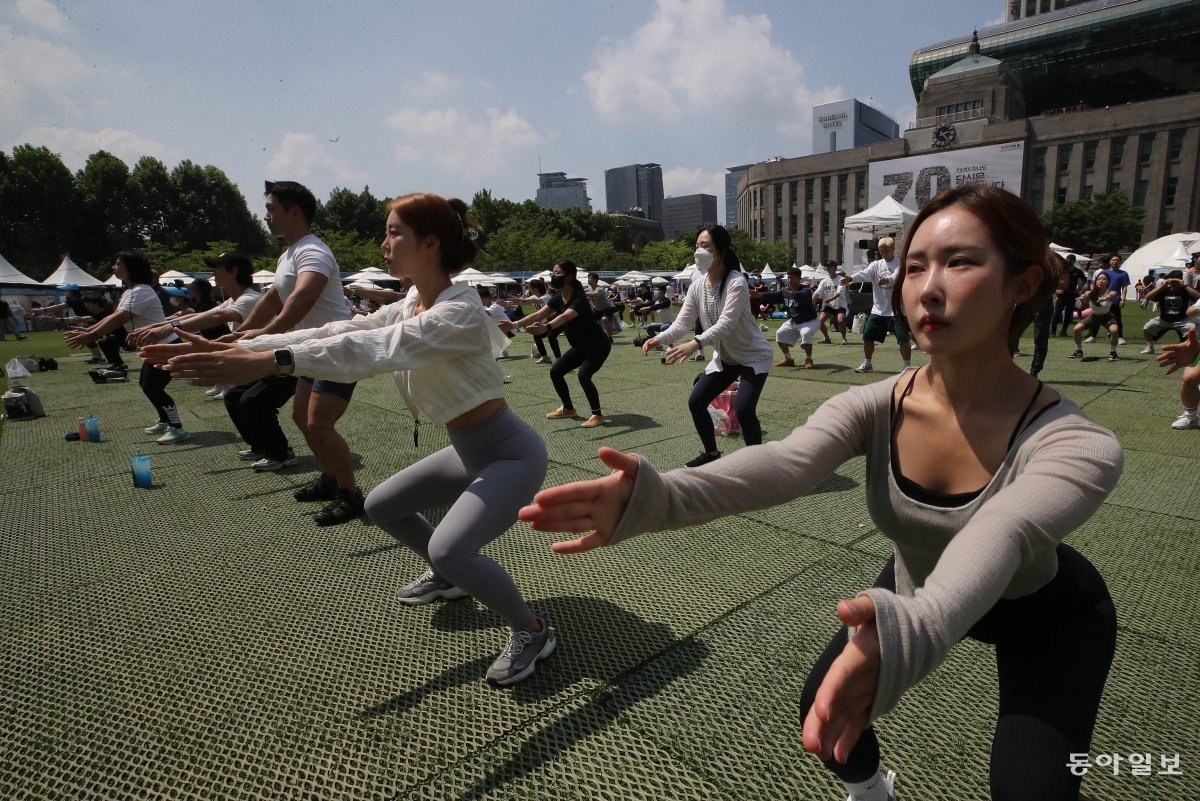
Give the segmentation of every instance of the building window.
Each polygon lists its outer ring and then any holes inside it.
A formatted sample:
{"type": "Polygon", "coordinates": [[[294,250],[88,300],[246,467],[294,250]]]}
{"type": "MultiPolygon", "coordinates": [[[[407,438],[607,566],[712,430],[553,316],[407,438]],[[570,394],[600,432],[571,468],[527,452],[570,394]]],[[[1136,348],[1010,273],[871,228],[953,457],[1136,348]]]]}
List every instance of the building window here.
{"type": "Polygon", "coordinates": [[[1179,129],[1170,132],[1169,139],[1169,158],[1172,160],[1178,160],[1181,156],[1184,140],[1185,130],[1179,129]]]}
{"type": "Polygon", "coordinates": [[[827,211],[822,212],[821,226],[821,230],[822,234],[828,231],[829,227],[829,212],[827,211]]]}
{"type": "Polygon", "coordinates": [[[1089,199],[1093,197],[1094,191],[1092,185],[1085,185],[1082,189],[1082,198],[1089,199]]]}
{"type": "Polygon", "coordinates": [[[776,206],[782,205],[783,201],[783,184],[774,184],[774,201],[776,206]]]}
{"type": "Polygon", "coordinates": [[[775,229],[776,237],[778,238],[782,231],[782,215],[775,215],[775,229]]]}
{"type": "Polygon", "coordinates": [[[811,246],[804,249],[804,262],[807,264],[811,264],[812,260],[811,256],[812,252],[811,246]]]}
{"type": "Polygon", "coordinates": [[[1043,176],[1045,173],[1045,159],[1046,153],[1045,149],[1038,149],[1033,151],[1032,155],[1033,165],[1033,172],[1034,176],[1043,176]]]}
{"type": "Polygon", "coordinates": [[[1137,180],[1134,194],[1133,203],[1138,206],[1145,207],[1149,181],[1145,179],[1137,180]]]}
{"type": "Polygon", "coordinates": [[[1089,170],[1094,168],[1097,153],[1098,143],[1094,141],[1085,143],[1084,150],[1084,167],[1089,170]]]}
{"type": "Polygon", "coordinates": [[[796,234],[797,229],[798,219],[797,215],[793,213],[790,217],[789,223],[790,227],[789,229],[793,236],[796,234]]]}
{"type": "Polygon", "coordinates": [[[1139,161],[1141,165],[1148,165],[1151,161],[1153,150],[1154,138],[1154,134],[1144,134],[1139,139],[1139,161]]]}
{"type": "Polygon", "coordinates": [[[841,176],[838,180],[838,197],[839,201],[845,201],[847,193],[847,184],[849,180],[849,175],[845,176],[841,176]]]}
{"type": "Polygon", "coordinates": [[[811,203],[814,193],[812,180],[807,180],[805,183],[805,197],[806,203],[811,203]]]}
{"type": "Polygon", "coordinates": [[[971,112],[977,113],[982,111],[983,107],[983,102],[981,98],[976,100],[968,101],[940,106],[936,107],[936,116],[939,117],[951,116],[971,112]]]}
{"type": "Polygon", "coordinates": [[[805,216],[805,229],[811,234],[813,226],[813,214],[809,211],[805,216]]]}
{"type": "Polygon", "coordinates": [[[1066,172],[1069,166],[1070,158],[1073,147],[1072,145],[1060,145],[1058,151],[1058,172],[1066,172]]]}
{"type": "Polygon", "coordinates": [[[1067,198],[1067,189],[1065,186],[1061,186],[1056,189],[1055,202],[1056,205],[1060,205],[1065,203],[1067,198]]]}
{"type": "Polygon", "coordinates": [[[1121,187],[1119,182],[1112,182],[1109,186],[1108,193],[1115,193],[1121,191],[1121,187]]]}
{"type": "Polygon", "coordinates": [[[865,199],[867,178],[866,173],[856,173],[857,185],[856,196],[859,201],[865,199]]]}
{"type": "Polygon", "coordinates": [[[794,204],[798,201],[798,181],[791,181],[789,185],[789,194],[790,202],[794,204]]]}
{"type": "Polygon", "coordinates": [[[1113,168],[1120,168],[1123,164],[1123,158],[1125,146],[1125,139],[1116,139],[1112,141],[1112,153],[1111,164],[1113,168]]]}
{"type": "Polygon", "coordinates": [[[1160,224],[1158,237],[1168,236],[1174,233],[1174,226],[1173,221],[1169,218],[1164,217],[1160,224]]]}
{"type": "Polygon", "coordinates": [[[1178,177],[1167,177],[1164,189],[1164,206],[1170,207],[1174,206],[1178,182],[1178,177]]]}
{"type": "Polygon", "coordinates": [[[756,219],[752,221],[752,231],[751,231],[753,240],[758,238],[758,220],[756,219]]]}
{"type": "Polygon", "coordinates": [[[830,177],[824,177],[821,179],[822,185],[822,199],[827,201],[830,197],[830,177]]]}

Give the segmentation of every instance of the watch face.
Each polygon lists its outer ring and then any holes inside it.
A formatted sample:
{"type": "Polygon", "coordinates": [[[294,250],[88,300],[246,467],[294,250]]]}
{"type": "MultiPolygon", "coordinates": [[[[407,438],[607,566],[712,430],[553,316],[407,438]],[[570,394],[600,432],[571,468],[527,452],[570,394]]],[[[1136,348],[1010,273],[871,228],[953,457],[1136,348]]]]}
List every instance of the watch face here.
{"type": "Polygon", "coordinates": [[[291,351],[287,349],[279,349],[274,352],[274,359],[277,366],[283,368],[281,367],[293,366],[294,360],[291,351]]]}

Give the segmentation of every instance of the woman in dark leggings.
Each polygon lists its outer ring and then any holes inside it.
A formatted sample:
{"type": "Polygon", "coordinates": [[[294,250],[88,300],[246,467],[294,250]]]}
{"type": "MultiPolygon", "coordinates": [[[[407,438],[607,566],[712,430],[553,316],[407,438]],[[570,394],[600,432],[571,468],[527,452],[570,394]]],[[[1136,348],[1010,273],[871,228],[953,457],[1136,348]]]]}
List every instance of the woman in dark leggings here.
{"type": "MultiPolygon", "coordinates": [[[[572,552],[621,541],[637,533],[699,524],[802,497],[851,458],[866,456],[865,504],[879,532],[893,542],[893,554],[874,585],[835,605],[841,628],[818,659],[802,694],[803,742],[846,787],[827,796],[862,801],[895,800],[895,773],[883,770],[873,722],[890,713],[906,692],[939,666],[965,636],[995,645],[999,707],[991,751],[990,796],[997,801],[1076,801],[1081,779],[1070,770],[1071,754],[1087,754],[1115,647],[1116,614],[1103,580],[1092,564],[1062,541],[1094,514],[1119,480],[1124,456],[1116,436],[1013,363],[1007,342],[1025,329],[1055,288],[1057,266],[1036,213],[1016,194],[971,183],[941,193],[926,204],[912,223],[892,292],[905,324],[931,359],[927,366],[833,396],[785,439],[744,449],[702,468],[660,474],[643,458],[603,448],[599,458],[613,471],[603,478],[543,491],[519,516],[540,530],[591,532],[574,541],[554,543],[555,551],[572,552]]],[[[926,797],[944,798],[934,775],[922,778],[926,797]]]]}
{"type": "Polygon", "coordinates": [[[733,404],[747,446],[762,444],[762,430],[755,410],[772,363],[772,347],[763,336],[751,309],[748,286],[726,229],[719,225],[708,225],[700,230],[696,240],[695,260],[698,277],[689,288],[678,316],[668,329],[646,341],[642,348],[644,355],[661,344],[669,345],[699,324],[703,330],[690,341],[666,350],[665,362],[681,364],[708,344],[714,345],[714,356],[695,384],[688,402],[688,408],[705,450],[697,458],[687,463],[687,467],[698,467],[720,457],[708,405],[736,380],[741,381],[733,404]]]}
{"type": "MultiPolygon", "coordinates": [[[[70,330],[64,336],[68,345],[74,348],[82,348],[130,323],[132,330],[164,323],[165,317],[156,289],[157,279],[146,257],[139,252],[125,251],[115,257],[113,270],[126,286],[114,312],[87,328],[70,330]]],[[[139,377],[139,384],[143,392],[153,405],[158,415],[158,422],[145,429],[145,433],[159,435],[156,441],[160,444],[176,444],[187,440],[190,436],[184,431],[175,403],[165,388],[171,380],[171,374],[154,365],[144,362],[139,377]]],[[[173,332],[164,342],[179,341],[173,332]]]]}
{"type": "Polygon", "coordinates": [[[577,269],[572,261],[562,260],[553,265],[550,286],[556,292],[542,308],[515,322],[513,326],[522,327],[536,337],[560,330],[564,331],[570,347],[567,352],[555,361],[550,372],[552,383],[563,405],[546,415],[551,419],[573,418],[577,416],[565,378],[569,372],[578,369],[578,380],[590,406],[590,415],[581,425],[585,428],[594,428],[606,422],[601,409],[599,394],[591,378],[601,369],[611,351],[611,342],[598,323],[582,285],[576,278],[577,269]]]}

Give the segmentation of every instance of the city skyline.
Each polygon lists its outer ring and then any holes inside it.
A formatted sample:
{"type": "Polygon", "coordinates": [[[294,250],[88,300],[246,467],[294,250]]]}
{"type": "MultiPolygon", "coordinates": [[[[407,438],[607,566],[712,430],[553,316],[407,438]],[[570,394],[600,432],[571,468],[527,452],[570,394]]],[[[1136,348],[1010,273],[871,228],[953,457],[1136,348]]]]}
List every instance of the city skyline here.
{"type": "Polygon", "coordinates": [[[458,7],[364,3],[353,16],[324,4],[297,2],[286,7],[221,0],[208,4],[93,5],[75,0],[15,0],[0,9],[0,149],[26,143],[50,147],[74,171],[97,149],[109,150],[130,165],[146,154],[173,166],[183,159],[218,166],[239,186],[252,210],[260,214],[263,179],[299,179],[324,199],[335,186],[387,196],[418,190],[470,198],[480,188],[517,201],[534,198],[539,157],[545,168],[588,178],[595,208],[604,207],[597,184],[605,169],[632,163],[661,163],[666,196],[712,193],[724,207],[724,167],[811,152],[811,106],[854,96],[873,103],[905,126],[916,106],[907,82],[907,59],[917,48],[1001,21],[1006,7],[1000,0],[968,0],[935,15],[913,15],[899,0],[866,0],[855,7],[801,8],[781,1],[661,0],[652,5],[623,0],[603,5],[548,6],[532,2],[458,7]]]}

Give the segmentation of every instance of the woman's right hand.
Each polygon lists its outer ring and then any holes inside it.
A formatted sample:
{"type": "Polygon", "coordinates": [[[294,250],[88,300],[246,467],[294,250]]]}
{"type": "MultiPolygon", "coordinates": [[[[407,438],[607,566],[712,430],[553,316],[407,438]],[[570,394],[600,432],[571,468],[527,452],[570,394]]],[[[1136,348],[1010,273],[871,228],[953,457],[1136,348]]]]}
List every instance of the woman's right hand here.
{"type": "Polygon", "coordinates": [[[647,355],[651,349],[658,348],[659,342],[658,336],[650,338],[643,343],[642,348],[643,355],[647,355]]]}
{"type": "Polygon", "coordinates": [[[551,548],[558,553],[578,553],[608,544],[627,506],[640,463],[638,457],[606,446],[597,452],[601,461],[613,471],[609,475],[598,479],[576,482],[543,490],[536,495],[532,504],[524,507],[519,512],[518,517],[539,531],[587,533],[577,539],[554,543],[551,548]]]}

